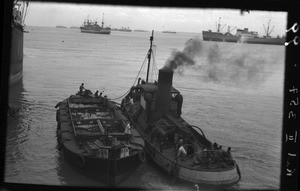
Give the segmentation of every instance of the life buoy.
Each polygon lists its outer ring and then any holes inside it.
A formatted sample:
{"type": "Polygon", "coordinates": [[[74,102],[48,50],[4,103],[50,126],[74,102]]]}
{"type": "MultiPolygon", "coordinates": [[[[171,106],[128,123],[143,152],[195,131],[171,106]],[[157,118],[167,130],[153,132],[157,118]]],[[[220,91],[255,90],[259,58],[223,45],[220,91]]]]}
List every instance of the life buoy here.
{"type": "Polygon", "coordinates": [[[60,128],[57,128],[56,134],[57,132],[57,138],[60,139],[62,134],[62,130],[61,132],[60,128]]]}
{"type": "Polygon", "coordinates": [[[241,173],[238,165],[234,159],[235,166],[236,164],[236,169],[239,176],[239,181],[241,178],[241,173]]]}
{"type": "Polygon", "coordinates": [[[63,146],[63,143],[67,140],[65,140],[60,137],[58,137],[58,143],[57,147],[59,151],[62,150],[63,146]]]}
{"type": "Polygon", "coordinates": [[[56,121],[59,122],[59,110],[60,109],[56,110],[56,121]]]}
{"type": "Polygon", "coordinates": [[[141,162],[145,162],[146,160],[146,154],[144,150],[140,150],[138,154],[139,159],[141,162]]]}
{"type": "Polygon", "coordinates": [[[86,164],[86,162],[83,156],[84,155],[78,154],[77,157],[77,163],[80,168],[83,168],[86,164]]]}
{"type": "Polygon", "coordinates": [[[59,121],[57,124],[57,129],[60,130],[61,129],[61,125],[59,121]]]}

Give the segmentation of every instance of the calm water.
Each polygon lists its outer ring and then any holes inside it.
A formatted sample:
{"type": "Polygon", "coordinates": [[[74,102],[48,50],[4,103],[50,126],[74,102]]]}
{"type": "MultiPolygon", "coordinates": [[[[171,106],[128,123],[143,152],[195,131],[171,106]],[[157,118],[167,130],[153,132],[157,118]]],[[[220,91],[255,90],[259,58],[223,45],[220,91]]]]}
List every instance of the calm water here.
{"type": "MultiPolygon", "coordinates": [[[[56,134],[55,105],[60,101],[77,92],[80,84],[84,81],[85,87],[94,92],[104,90],[106,95],[110,98],[116,98],[122,95],[131,87],[144,60],[149,47],[150,32],[133,32],[129,33],[113,31],[111,35],[81,34],[78,29],[63,29],[36,27],[28,27],[30,33],[25,33],[24,46],[24,77],[22,83],[10,88],[10,104],[20,108],[20,113],[16,119],[9,121],[7,135],[5,174],[5,182],[56,185],[103,186],[102,184],[79,174],[65,162],[62,153],[57,150],[56,134]]],[[[231,43],[201,42],[202,48],[201,54],[197,59],[197,64],[174,73],[173,84],[184,95],[183,112],[183,117],[190,123],[201,127],[208,139],[226,147],[231,146],[233,156],[239,165],[242,175],[242,180],[232,188],[239,189],[279,189],[281,145],[281,136],[283,96],[284,61],[285,51],[284,46],[237,44],[231,43]],[[211,70],[216,68],[218,81],[212,81],[211,70]],[[254,77],[244,77],[254,73],[254,77]],[[242,70],[236,70],[238,66],[242,70]]],[[[194,189],[192,185],[179,183],[173,187],[169,187],[165,175],[150,163],[145,163],[130,177],[119,186],[173,189],[194,189]]],[[[161,68],[174,50],[183,50],[186,41],[198,35],[185,33],[171,34],[156,32],[154,36],[155,52],[155,63],[157,68],[161,68]]]]}

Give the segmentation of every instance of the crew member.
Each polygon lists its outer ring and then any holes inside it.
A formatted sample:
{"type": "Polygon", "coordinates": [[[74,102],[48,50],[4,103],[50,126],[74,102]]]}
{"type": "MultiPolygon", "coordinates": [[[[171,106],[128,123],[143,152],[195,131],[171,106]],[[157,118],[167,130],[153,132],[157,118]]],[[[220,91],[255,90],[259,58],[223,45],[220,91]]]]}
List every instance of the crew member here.
{"type": "Polygon", "coordinates": [[[84,83],[82,83],[79,88],[79,94],[82,95],[83,94],[83,90],[85,90],[84,85],[84,83]]]}
{"type": "Polygon", "coordinates": [[[230,159],[231,161],[232,157],[231,152],[231,147],[228,147],[227,152],[230,159]]]}
{"type": "Polygon", "coordinates": [[[178,143],[178,148],[179,146],[178,151],[177,158],[181,158],[182,161],[186,156],[187,154],[186,150],[183,145],[183,141],[181,138],[178,143]]]}
{"type": "Polygon", "coordinates": [[[95,93],[95,98],[98,98],[98,92],[99,94],[98,89],[95,93]]]}

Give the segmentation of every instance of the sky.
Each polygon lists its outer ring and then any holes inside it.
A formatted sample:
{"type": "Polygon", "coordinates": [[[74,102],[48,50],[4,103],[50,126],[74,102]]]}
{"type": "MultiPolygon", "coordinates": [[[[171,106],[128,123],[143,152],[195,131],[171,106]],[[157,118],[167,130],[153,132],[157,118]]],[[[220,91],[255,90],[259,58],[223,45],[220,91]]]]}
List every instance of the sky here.
{"type": "Polygon", "coordinates": [[[275,26],[271,36],[284,35],[287,22],[287,12],[254,11],[246,12],[241,14],[240,10],[228,9],[205,9],[162,8],[140,7],[99,5],[77,4],[55,3],[30,2],[25,24],[28,26],[43,26],[54,27],[57,25],[63,25],[68,27],[73,26],[81,26],[88,17],[94,21],[101,23],[103,15],[104,13],[104,25],[114,28],[128,27],[134,30],[139,29],[160,31],[167,30],[179,32],[189,32],[200,33],[204,30],[209,30],[216,31],[216,25],[220,18],[221,26],[224,26],[222,32],[227,32],[227,27],[230,26],[234,35],[237,28],[241,29],[245,28],[249,28],[250,31],[257,31],[260,36],[265,35],[265,30],[263,24],[267,28],[270,19],[270,29],[275,26]]]}

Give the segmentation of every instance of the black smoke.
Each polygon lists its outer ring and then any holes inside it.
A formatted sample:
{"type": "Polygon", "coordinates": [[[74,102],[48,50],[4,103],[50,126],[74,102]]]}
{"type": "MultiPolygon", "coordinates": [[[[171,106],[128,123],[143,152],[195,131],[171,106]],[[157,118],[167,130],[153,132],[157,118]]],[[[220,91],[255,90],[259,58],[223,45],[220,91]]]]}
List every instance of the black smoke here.
{"type": "MultiPolygon", "coordinates": [[[[242,52],[237,49],[229,50],[225,51],[220,49],[218,44],[214,44],[214,45],[208,48],[204,47],[204,43],[199,39],[190,39],[185,45],[184,49],[181,51],[173,51],[170,57],[163,68],[178,72],[180,74],[184,74],[184,69],[189,67],[191,68],[206,81],[211,81],[217,83],[221,83],[242,84],[246,85],[252,83],[263,82],[265,78],[265,58],[257,58],[253,55],[250,55],[245,52],[242,52]]],[[[238,47],[241,44],[237,44],[238,47]]]]}
{"type": "Polygon", "coordinates": [[[191,66],[195,65],[195,59],[196,57],[201,55],[202,45],[200,41],[198,40],[190,40],[188,41],[187,41],[183,50],[184,51],[173,51],[170,57],[163,68],[164,69],[175,71],[177,68],[179,71],[183,71],[184,67],[191,66]]]}

